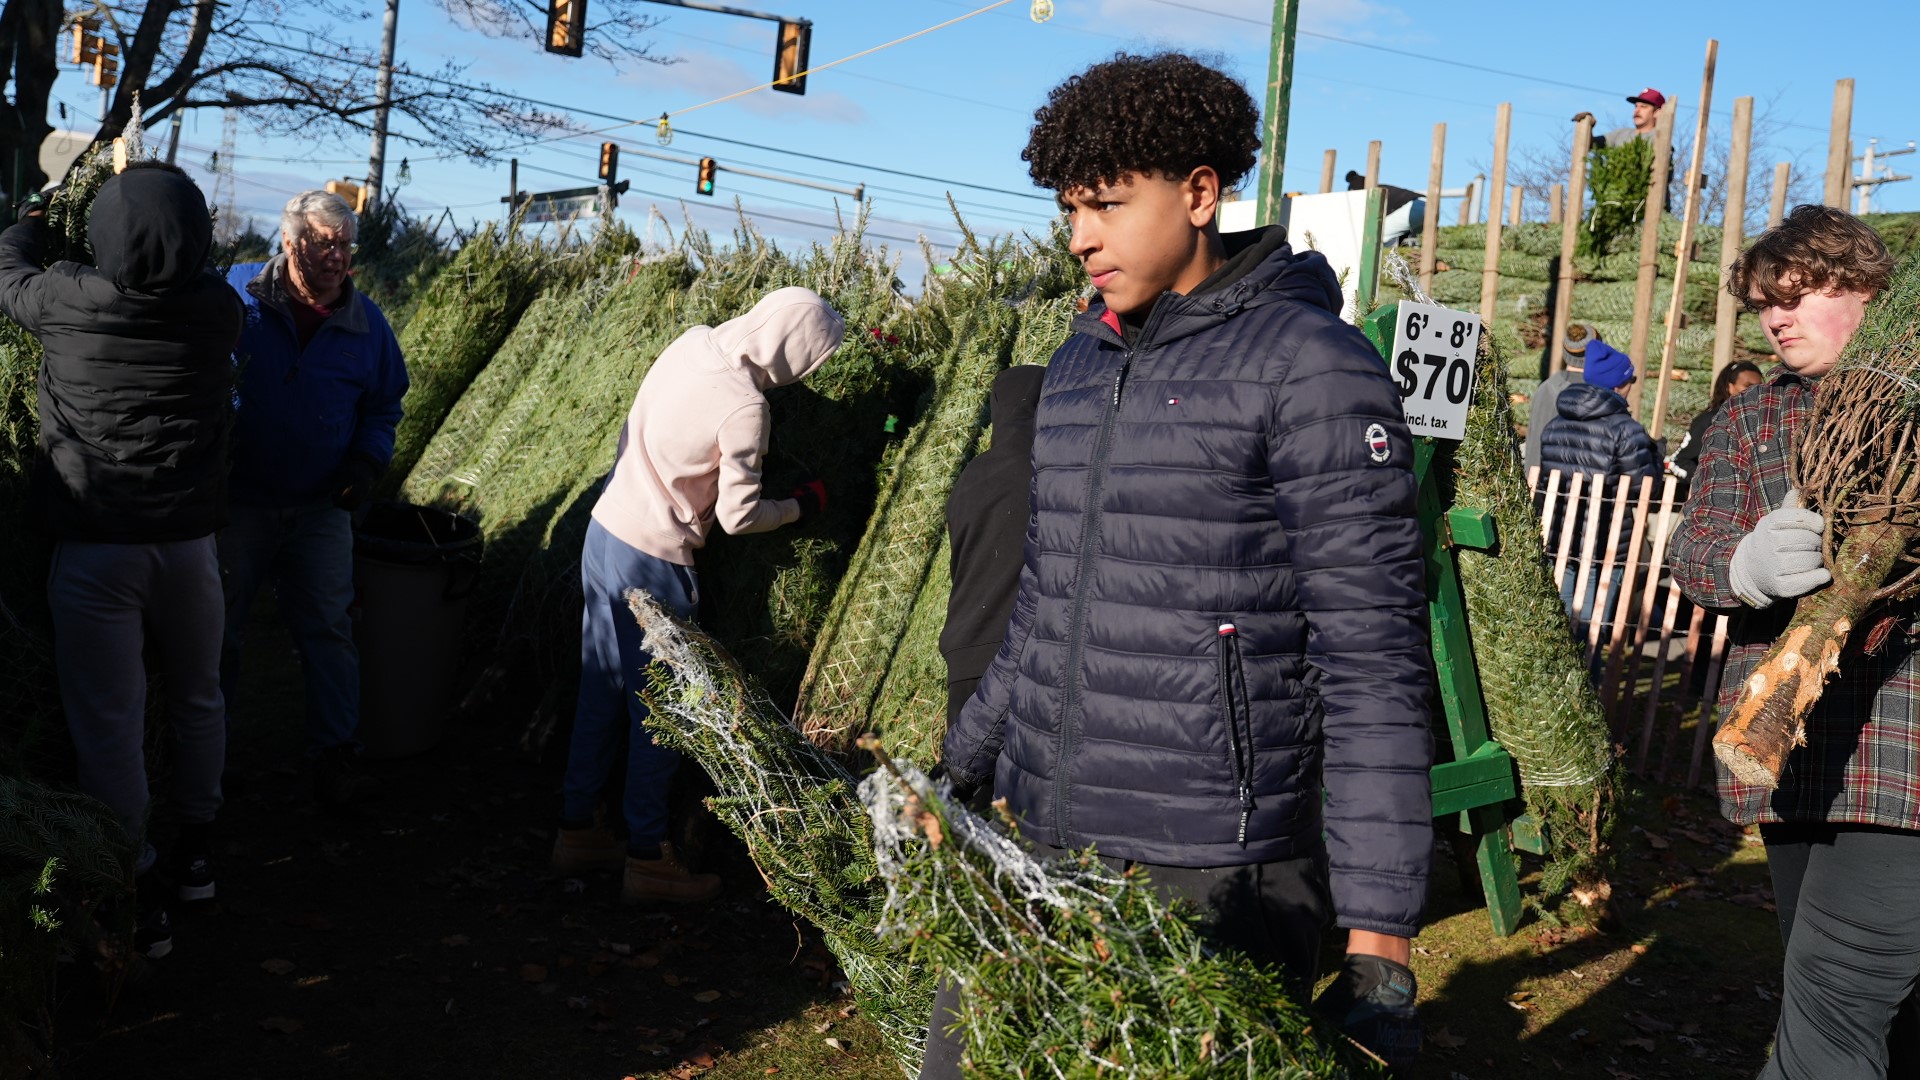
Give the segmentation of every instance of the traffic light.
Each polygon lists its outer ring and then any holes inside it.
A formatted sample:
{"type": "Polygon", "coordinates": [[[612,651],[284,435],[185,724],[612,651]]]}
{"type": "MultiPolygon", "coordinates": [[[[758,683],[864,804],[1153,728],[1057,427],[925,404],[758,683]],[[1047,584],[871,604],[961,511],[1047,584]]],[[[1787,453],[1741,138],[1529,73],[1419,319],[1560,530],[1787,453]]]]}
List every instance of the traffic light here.
{"type": "Polygon", "coordinates": [[[795,94],[805,94],[806,77],[803,73],[809,69],[811,22],[807,20],[783,20],[779,22],[776,42],[775,65],[772,89],[795,94]]]}
{"type": "Polygon", "coordinates": [[[117,82],[118,61],[114,59],[119,53],[118,47],[109,43],[98,33],[100,22],[97,16],[83,16],[71,25],[72,44],[70,59],[73,64],[90,67],[89,81],[103,88],[112,88],[117,82]]]}
{"type": "Polygon", "coordinates": [[[619,145],[611,140],[601,143],[599,163],[597,175],[600,180],[607,185],[616,183],[619,154],[619,145]]]}
{"type": "Polygon", "coordinates": [[[583,56],[587,0],[547,0],[548,17],[545,44],[546,51],[574,57],[583,56]]]}
{"type": "Polygon", "coordinates": [[[700,161],[696,188],[696,192],[701,195],[710,197],[714,194],[717,165],[713,157],[703,157],[700,161]]]}

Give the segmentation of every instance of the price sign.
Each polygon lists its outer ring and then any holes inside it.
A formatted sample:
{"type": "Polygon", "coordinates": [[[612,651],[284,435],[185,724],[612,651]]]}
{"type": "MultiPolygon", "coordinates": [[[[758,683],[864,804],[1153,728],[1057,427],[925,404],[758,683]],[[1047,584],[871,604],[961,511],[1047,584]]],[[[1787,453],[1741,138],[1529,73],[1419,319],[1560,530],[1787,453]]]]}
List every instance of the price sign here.
{"type": "Polygon", "coordinates": [[[1481,322],[1479,316],[1430,304],[1402,302],[1399,306],[1393,349],[1392,374],[1399,386],[1406,421],[1412,434],[1459,440],[1464,438],[1469,404],[1471,399],[1481,322]]]}

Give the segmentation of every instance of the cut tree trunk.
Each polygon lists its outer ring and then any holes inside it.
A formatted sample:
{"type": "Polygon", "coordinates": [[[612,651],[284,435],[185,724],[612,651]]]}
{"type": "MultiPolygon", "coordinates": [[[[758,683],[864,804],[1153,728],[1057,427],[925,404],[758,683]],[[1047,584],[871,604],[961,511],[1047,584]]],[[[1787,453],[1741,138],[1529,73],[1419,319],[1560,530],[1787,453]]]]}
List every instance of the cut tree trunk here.
{"type": "Polygon", "coordinates": [[[1715,755],[1742,783],[1776,788],[1790,751],[1805,743],[1805,721],[1820,697],[1824,683],[1838,672],[1842,651],[1900,557],[1920,529],[1882,521],[1855,529],[1844,541],[1834,561],[1832,582],[1826,589],[1799,599],[1794,618],[1743,686],[1738,701],[1714,740],[1715,755]]]}

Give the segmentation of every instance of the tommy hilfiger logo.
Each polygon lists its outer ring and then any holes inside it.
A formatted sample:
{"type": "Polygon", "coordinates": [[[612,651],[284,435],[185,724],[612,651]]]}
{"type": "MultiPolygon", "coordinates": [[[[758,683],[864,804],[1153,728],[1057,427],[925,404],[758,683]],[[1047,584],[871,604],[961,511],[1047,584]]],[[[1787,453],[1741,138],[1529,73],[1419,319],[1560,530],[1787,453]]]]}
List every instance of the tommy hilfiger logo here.
{"type": "Polygon", "coordinates": [[[1365,437],[1371,460],[1376,463],[1384,463],[1389,460],[1391,453],[1391,445],[1385,427],[1378,422],[1367,426],[1365,437]]]}

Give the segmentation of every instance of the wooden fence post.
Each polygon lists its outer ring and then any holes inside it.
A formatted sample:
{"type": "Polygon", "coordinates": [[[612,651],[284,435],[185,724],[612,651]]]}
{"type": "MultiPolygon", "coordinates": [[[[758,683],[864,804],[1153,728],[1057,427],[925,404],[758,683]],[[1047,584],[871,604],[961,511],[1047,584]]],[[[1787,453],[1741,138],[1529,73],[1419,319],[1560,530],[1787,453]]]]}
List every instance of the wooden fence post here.
{"type": "Polygon", "coordinates": [[[1712,368],[1715,378],[1732,360],[1740,306],[1725,287],[1724,272],[1740,254],[1744,237],[1744,220],[1750,153],[1753,98],[1749,96],[1735,99],[1722,240],[1719,262],[1722,287],[1718,290],[1716,312],[1716,334],[1712,368]]]}
{"type": "Polygon", "coordinates": [[[1551,370],[1558,371],[1564,368],[1564,352],[1559,343],[1565,340],[1570,321],[1570,312],[1575,273],[1574,263],[1580,225],[1584,217],[1584,199],[1586,187],[1586,169],[1594,123],[1593,115],[1583,112],[1577,117],[1562,228],[1556,301],[1548,346],[1551,358],[1551,370]]]}
{"type": "Polygon", "coordinates": [[[1776,164],[1774,171],[1773,186],[1767,227],[1771,229],[1779,225],[1784,218],[1790,178],[1791,163],[1782,161],[1776,164]]]}
{"type": "Polygon", "coordinates": [[[1436,123],[1434,127],[1428,188],[1422,229],[1420,279],[1422,291],[1430,295],[1437,257],[1437,230],[1442,196],[1446,127],[1445,123],[1436,123]]]}
{"type": "MultiPolygon", "coordinates": [[[[1634,298],[1634,311],[1628,352],[1644,373],[1647,365],[1646,351],[1651,326],[1654,292],[1658,269],[1659,229],[1664,210],[1669,178],[1674,120],[1678,110],[1678,99],[1670,98],[1666,106],[1660,110],[1655,137],[1655,154],[1644,211],[1639,262],[1634,298]]],[[[1628,400],[1634,415],[1639,415],[1641,380],[1629,387],[1628,400]]]]}
{"type": "Polygon", "coordinates": [[[1550,189],[1548,215],[1548,224],[1562,224],[1563,206],[1565,198],[1566,185],[1555,183],[1550,189]]]}
{"type": "Polygon", "coordinates": [[[1502,103],[1497,109],[1493,170],[1488,191],[1489,201],[1480,311],[1483,323],[1490,323],[1495,319],[1499,281],[1500,248],[1507,165],[1508,146],[1511,124],[1511,103],[1502,103]]]}
{"type": "Polygon", "coordinates": [[[1525,189],[1523,185],[1512,185],[1509,190],[1508,223],[1509,227],[1517,227],[1523,223],[1523,210],[1525,189]]]}
{"type": "Polygon", "coordinates": [[[1332,193],[1336,163],[1336,150],[1331,148],[1324,151],[1320,187],[1320,194],[1332,193]]]}
{"type": "Polygon", "coordinates": [[[1825,178],[1824,205],[1846,211],[1851,181],[1851,151],[1850,130],[1854,88],[1854,79],[1847,78],[1836,81],[1831,121],[1830,138],[1825,178]]]}
{"type": "Polygon", "coordinates": [[[1364,190],[1372,190],[1378,187],[1381,150],[1382,144],[1380,140],[1371,140],[1368,145],[1366,168],[1364,176],[1364,190]]]}
{"type": "Polygon", "coordinates": [[[1660,379],[1656,392],[1649,434],[1658,441],[1664,429],[1678,335],[1685,321],[1683,307],[1693,248],[1696,220],[1702,195],[1702,175],[1718,46],[1717,38],[1708,40],[1698,116],[1687,176],[1680,235],[1675,248],[1676,266],[1670,303],[1666,316],[1665,331],[1661,356],[1660,379]]]}

